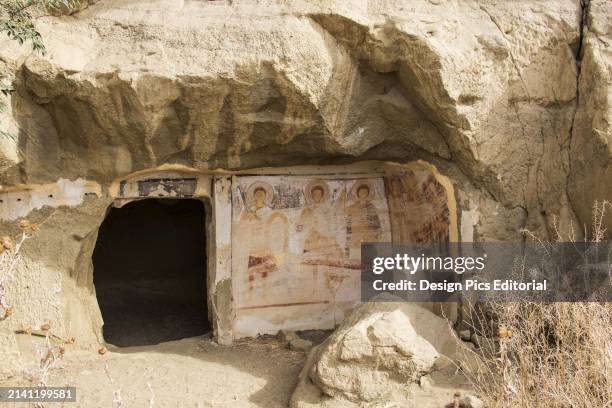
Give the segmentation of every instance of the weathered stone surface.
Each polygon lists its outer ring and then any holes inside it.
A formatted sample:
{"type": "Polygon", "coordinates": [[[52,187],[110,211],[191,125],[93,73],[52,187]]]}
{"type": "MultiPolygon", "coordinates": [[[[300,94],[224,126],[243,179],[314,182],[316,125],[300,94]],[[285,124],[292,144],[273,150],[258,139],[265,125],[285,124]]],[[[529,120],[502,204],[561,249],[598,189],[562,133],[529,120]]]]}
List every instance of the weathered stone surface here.
{"type": "Polygon", "coordinates": [[[299,338],[297,338],[292,340],[289,343],[289,348],[293,350],[301,351],[305,351],[306,352],[313,348],[313,344],[311,341],[299,338]]]}
{"type": "Polygon", "coordinates": [[[13,331],[8,328],[5,322],[0,323],[0,379],[13,376],[21,369],[20,353],[13,331]]]}
{"type": "Polygon", "coordinates": [[[293,340],[299,339],[299,337],[295,332],[286,330],[279,330],[277,337],[281,342],[290,342],[293,340]]]}
{"type": "MultiPolygon", "coordinates": [[[[570,167],[569,192],[573,207],[580,218],[590,224],[592,207],[595,201],[607,200],[612,202],[612,51],[610,47],[612,43],[612,3],[604,0],[591,0],[589,4],[584,28],[581,52],[581,63],[578,99],[578,108],[573,125],[572,137],[570,141],[570,167]]],[[[605,222],[608,230],[612,230],[612,213],[609,208],[605,222]]]]}
{"type": "Polygon", "coordinates": [[[134,171],[174,162],[202,169],[347,161],[363,158],[405,161],[420,158],[433,162],[456,181],[466,195],[465,209],[479,214],[475,235],[483,239],[515,239],[521,226],[545,233],[551,231],[553,214],[574,221],[566,187],[572,172],[572,197],[588,191],[587,199],[572,199],[582,221],[589,221],[590,201],[610,197],[605,182],[609,152],[605,146],[607,98],[610,89],[608,36],[610,11],[605,1],[594,1],[589,5],[585,41],[581,41],[583,9],[578,1],[527,2],[453,1],[370,4],[364,1],[260,2],[255,9],[249,2],[176,2],[163,0],[129,3],[107,0],[92,5],[69,18],[44,18],[39,23],[50,49],[47,56],[28,55],[27,49],[5,44],[0,53],[17,77],[11,111],[23,160],[8,160],[3,183],[55,181],[59,176],[107,181],[134,171]],[[577,104],[577,53],[582,49],[580,109],[573,123],[577,104]]]}
{"type": "Polygon", "coordinates": [[[48,10],[52,15],[59,16],[66,15],[70,15],[83,10],[92,4],[100,0],[71,0],[67,6],[63,6],[58,8],[52,8],[48,10]]]}
{"type": "Polygon", "coordinates": [[[411,385],[417,387],[420,377],[449,365],[449,357],[453,357],[460,346],[451,332],[447,321],[416,305],[394,302],[388,303],[368,303],[355,310],[330,338],[312,351],[293,399],[293,407],[306,406],[324,395],[346,403],[374,402],[383,397],[389,401],[405,401],[410,394],[411,385]]]}
{"type": "MultiPolygon", "coordinates": [[[[27,327],[37,328],[44,323],[50,323],[53,330],[53,334],[63,339],[74,337],[78,339],[77,345],[84,347],[99,344],[102,340],[101,332],[102,320],[95,296],[92,296],[93,284],[93,273],[91,259],[97,236],[97,230],[110,203],[108,199],[88,199],[79,207],[61,207],[56,209],[46,208],[29,213],[29,219],[41,225],[35,236],[24,243],[22,250],[22,259],[17,265],[7,288],[7,301],[15,313],[2,324],[11,330],[17,330],[27,327]]],[[[4,232],[15,236],[18,231],[14,221],[3,221],[0,226],[4,232]]]]}
{"type": "MultiPolygon", "coordinates": [[[[343,163],[367,159],[404,162],[423,158],[455,182],[462,240],[517,240],[524,226],[543,236],[554,234],[553,217],[562,219],[561,230],[567,230],[569,224],[590,223],[593,200],[612,199],[610,133],[611,107],[610,4],[603,0],[591,0],[585,8],[576,0],[515,2],[424,0],[410,2],[316,1],[206,2],[102,0],[72,15],[37,19],[49,52],[43,57],[10,41],[0,42],[0,72],[15,78],[16,93],[9,99],[9,109],[0,116],[0,129],[14,136],[0,139],[0,183],[6,187],[81,178],[97,182],[106,189],[119,179],[141,170],[176,165],[190,170],[243,169],[264,166],[343,163]]],[[[32,216],[49,217],[36,244],[25,253],[12,301],[16,308],[14,324],[36,324],[38,319],[49,319],[61,335],[75,335],[86,343],[99,341],[100,316],[93,299],[88,268],[97,228],[111,199],[104,195],[101,203],[67,208],[37,210],[32,216]],[[42,284],[33,289],[27,286],[32,280],[42,284]]],[[[216,281],[222,287],[214,301],[223,316],[231,316],[228,275],[216,281]]],[[[92,2],[80,0],[78,8],[92,2]]]]}

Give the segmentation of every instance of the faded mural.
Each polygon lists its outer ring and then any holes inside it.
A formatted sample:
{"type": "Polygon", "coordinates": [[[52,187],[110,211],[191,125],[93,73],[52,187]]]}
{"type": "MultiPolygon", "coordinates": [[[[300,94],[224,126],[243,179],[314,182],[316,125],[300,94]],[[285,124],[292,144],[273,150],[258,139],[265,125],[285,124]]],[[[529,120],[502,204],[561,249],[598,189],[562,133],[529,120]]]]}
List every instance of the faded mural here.
{"type": "Polygon", "coordinates": [[[234,334],[238,337],[255,335],[259,333],[275,333],[280,329],[333,328],[360,299],[360,260],[362,243],[383,241],[406,242],[449,241],[449,219],[445,190],[429,172],[415,170],[396,176],[353,179],[315,179],[296,176],[247,176],[235,178],[232,188],[232,288],[235,314],[234,334]]]}
{"type": "Polygon", "coordinates": [[[156,197],[179,198],[193,197],[197,189],[197,178],[193,177],[185,178],[186,177],[166,178],[154,177],[140,180],[130,181],[122,181],[119,185],[118,197],[156,197]]]}
{"type": "Polygon", "coordinates": [[[273,332],[288,325],[301,328],[331,328],[343,318],[344,313],[358,302],[360,295],[360,242],[385,241],[391,238],[383,178],[340,180],[309,179],[300,177],[271,176],[266,177],[238,177],[233,186],[232,202],[233,212],[232,237],[232,286],[236,317],[234,331],[239,335],[252,335],[258,332],[273,332]]]}
{"type": "Polygon", "coordinates": [[[401,243],[449,242],[450,218],[447,193],[443,186],[436,180],[433,174],[424,170],[412,170],[403,175],[395,175],[384,178],[391,221],[392,237],[394,243],[401,243]]]}

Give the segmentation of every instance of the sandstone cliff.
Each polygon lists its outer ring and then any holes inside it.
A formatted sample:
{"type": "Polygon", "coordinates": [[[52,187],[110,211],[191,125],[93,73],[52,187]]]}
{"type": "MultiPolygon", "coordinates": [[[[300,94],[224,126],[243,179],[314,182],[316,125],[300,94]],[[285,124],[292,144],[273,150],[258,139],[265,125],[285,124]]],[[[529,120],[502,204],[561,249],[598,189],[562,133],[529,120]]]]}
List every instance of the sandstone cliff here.
{"type": "Polygon", "coordinates": [[[70,15],[40,18],[39,25],[47,43],[48,55],[36,55],[6,40],[0,43],[2,70],[14,74],[16,91],[3,118],[2,127],[16,137],[1,143],[2,184],[53,182],[59,178],[84,178],[105,183],[135,171],[174,162],[198,169],[234,169],[294,164],[344,163],[368,158],[405,162],[419,158],[431,162],[458,184],[460,208],[476,227],[472,239],[517,239],[518,229],[525,226],[546,234],[552,231],[552,215],[588,224],[593,200],[611,199],[611,108],[610,5],[601,0],[584,5],[578,0],[532,1],[329,1],[229,1],[135,1],[103,0],[70,15]]]}

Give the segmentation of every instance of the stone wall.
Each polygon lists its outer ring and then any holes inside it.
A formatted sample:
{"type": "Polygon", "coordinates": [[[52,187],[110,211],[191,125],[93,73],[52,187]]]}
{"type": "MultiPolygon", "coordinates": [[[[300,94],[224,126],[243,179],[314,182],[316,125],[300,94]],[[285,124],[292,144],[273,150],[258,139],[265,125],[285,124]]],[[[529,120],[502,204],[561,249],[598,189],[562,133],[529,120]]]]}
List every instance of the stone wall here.
{"type": "Polygon", "coordinates": [[[323,174],[308,176],[254,176],[236,177],[232,190],[232,290],[236,317],[233,326],[235,337],[251,336],[261,333],[274,334],[279,330],[330,329],[341,323],[344,317],[360,300],[361,242],[448,242],[450,237],[450,215],[448,197],[454,194],[453,190],[446,191],[429,170],[416,164],[409,169],[398,166],[393,175],[359,173],[344,175],[323,174]]]}
{"type": "Polygon", "coordinates": [[[563,230],[590,222],[593,201],[612,198],[609,185],[609,91],[610,87],[609,8],[604,0],[585,2],[574,0],[496,2],[489,1],[421,0],[411,2],[311,1],[214,2],[157,0],[133,2],[102,0],[68,17],[45,17],[37,20],[49,53],[43,57],[11,42],[0,43],[1,70],[16,80],[9,111],[5,113],[0,127],[15,137],[0,141],[0,179],[4,185],[53,183],[60,178],[93,180],[104,184],[131,173],[168,164],[180,164],[201,170],[346,163],[367,159],[408,162],[419,158],[431,162],[463,187],[462,205],[478,219],[474,230],[480,240],[516,240],[524,226],[543,236],[554,235],[553,219],[561,217],[563,230]]]}
{"type": "Polygon", "coordinates": [[[209,174],[178,167],[140,172],[105,186],[85,181],[63,181],[55,185],[25,186],[2,193],[0,207],[4,228],[15,232],[17,222],[22,216],[40,224],[40,229],[25,246],[24,257],[9,288],[9,302],[14,308],[14,317],[7,322],[13,331],[50,322],[56,335],[64,338],[77,337],[80,345],[86,347],[102,342],[102,321],[93,284],[94,271],[91,260],[98,230],[111,206],[121,206],[133,200],[152,198],[198,198],[206,203],[208,225],[196,226],[207,230],[207,271],[209,315],[217,340],[227,345],[237,338],[281,330],[331,329],[341,322],[345,313],[354,307],[360,300],[360,246],[362,242],[390,241],[399,242],[451,241],[457,239],[456,206],[451,182],[424,161],[401,165],[370,162],[346,166],[318,166],[316,170],[306,167],[249,170],[247,174],[209,174]]]}
{"type": "MultiPolygon", "coordinates": [[[[0,138],[0,204],[5,230],[21,215],[43,223],[39,237],[24,252],[15,302],[22,302],[22,322],[16,311],[13,325],[52,320],[63,334],[77,330],[86,342],[100,341],[100,316],[92,299],[90,256],[97,230],[109,205],[120,205],[140,194],[139,177],[207,178],[206,188],[189,193],[202,198],[212,210],[208,228],[217,241],[209,243],[209,306],[219,338],[231,342],[234,319],[240,314],[232,304],[233,225],[243,225],[231,206],[238,205],[234,194],[246,176],[302,176],[303,185],[320,179],[330,180],[329,190],[345,191],[345,205],[349,203],[350,186],[334,186],[356,178],[340,167],[366,160],[380,160],[362,173],[374,179],[376,195],[384,189],[391,227],[384,232],[398,239],[436,234],[443,239],[444,201],[437,202],[439,186],[422,194],[428,194],[432,208],[419,208],[409,193],[416,180],[408,172],[396,180],[385,176],[385,160],[404,164],[421,160],[433,165],[449,179],[434,178],[448,191],[452,179],[454,195],[448,196],[449,240],[522,240],[521,228],[529,228],[544,239],[574,228],[579,239],[584,225],[590,225],[595,200],[611,200],[610,7],[605,0],[495,1],[418,0],[374,2],[363,0],[275,1],[149,1],[100,0],[70,16],[45,16],[36,21],[48,48],[46,56],[10,41],[0,42],[0,72],[15,80],[9,108],[0,114],[0,130],[11,136],[0,138]],[[435,212],[441,219],[422,225],[416,231],[392,219],[403,213],[435,212]]],[[[301,213],[319,217],[303,196],[294,209],[270,209],[286,216],[275,219],[274,228],[288,228],[287,243],[302,242],[291,255],[304,257],[302,241],[296,237],[301,213]]],[[[168,195],[191,192],[188,181],[182,187],[162,183],[168,195]]],[[[142,187],[149,194],[158,187],[154,183],[142,187]]],[[[238,268],[248,277],[248,261],[238,268]]],[[[612,230],[612,213],[604,220],[612,230]]],[[[252,211],[242,202],[243,215],[252,211]]]]}

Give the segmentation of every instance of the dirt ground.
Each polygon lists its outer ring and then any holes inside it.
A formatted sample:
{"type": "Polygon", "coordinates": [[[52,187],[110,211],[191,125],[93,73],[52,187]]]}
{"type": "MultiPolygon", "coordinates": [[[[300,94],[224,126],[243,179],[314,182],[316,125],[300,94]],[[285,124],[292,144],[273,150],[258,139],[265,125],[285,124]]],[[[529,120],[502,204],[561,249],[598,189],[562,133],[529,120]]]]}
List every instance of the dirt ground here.
{"type": "MultiPolygon", "coordinates": [[[[205,336],[163,343],[158,345],[123,348],[110,348],[106,355],[67,348],[65,357],[50,376],[48,386],[75,386],[77,390],[77,403],[51,404],[46,406],[83,407],[97,407],[110,408],[115,406],[113,391],[119,390],[123,402],[122,407],[148,407],[153,397],[155,407],[259,407],[264,408],[287,407],[305,359],[305,353],[287,349],[275,338],[263,338],[236,342],[232,347],[219,346],[205,336]],[[147,384],[151,385],[152,393],[147,384]]],[[[19,340],[23,349],[31,348],[33,368],[36,360],[35,351],[38,338],[23,336],[19,340]]],[[[0,386],[16,385],[25,386],[31,385],[22,375],[0,383],[0,386]]],[[[28,406],[8,403],[0,406],[15,407],[28,406]]]]}
{"type": "MultiPolygon", "coordinates": [[[[298,381],[298,376],[305,363],[306,353],[287,349],[276,337],[270,336],[235,341],[233,346],[221,346],[211,340],[209,335],[195,337],[153,345],[119,348],[108,344],[108,351],[101,356],[97,350],[82,351],[75,345],[66,345],[66,353],[50,373],[48,386],[76,386],[77,403],[48,403],[46,407],[122,408],[143,407],[196,407],[287,408],[298,381]],[[120,395],[120,403],[115,402],[120,395]]],[[[409,406],[424,408],[448,407],[455,391],[469,392],[470,387],[466,379],[456,373],[453,367],[434,374],[436,384],[423,388],[413,384],[410,388],[409,406]]],[[[34,386],[39,377],[36,367],[38,361],[37,350],[42,348],[43,338],[21,334],[17,336],[23,361],[32,362],[23,366],[22,374],[1,382],[0,386],[34,386]]],[[[310,340],[315,344],[321,343],[331,333],[322,331],[299,332],[300,337],[310,340]]],[[[27,404],[0,403],[0,407],[32,408],[27,404]]],[[[383,404],[385,408],[398,406],[383,404]]]]}

